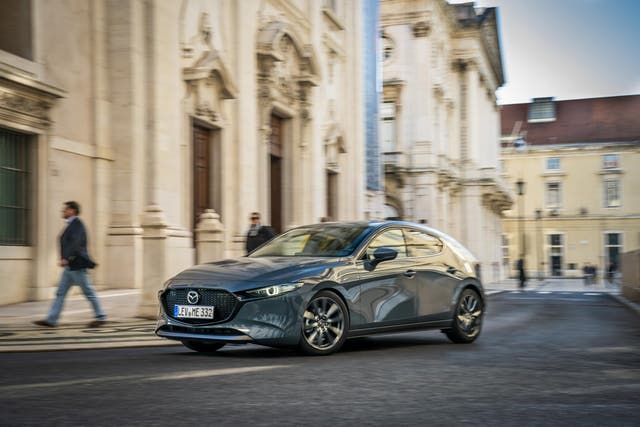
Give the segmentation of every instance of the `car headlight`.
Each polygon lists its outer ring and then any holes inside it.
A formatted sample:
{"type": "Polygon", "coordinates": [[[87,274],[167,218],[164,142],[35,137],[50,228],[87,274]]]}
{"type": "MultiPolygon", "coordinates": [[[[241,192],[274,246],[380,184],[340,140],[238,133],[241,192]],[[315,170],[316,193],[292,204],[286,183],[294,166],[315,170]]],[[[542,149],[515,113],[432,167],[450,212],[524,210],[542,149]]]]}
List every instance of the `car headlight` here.
{"type": "Polygon", "coordinates": [[[274,297],[289,292],[293,291],[303,286],[303,283],[285,283],[266,287],[253,290],[246,291],[247,294],[253,297],[274,297]]]}

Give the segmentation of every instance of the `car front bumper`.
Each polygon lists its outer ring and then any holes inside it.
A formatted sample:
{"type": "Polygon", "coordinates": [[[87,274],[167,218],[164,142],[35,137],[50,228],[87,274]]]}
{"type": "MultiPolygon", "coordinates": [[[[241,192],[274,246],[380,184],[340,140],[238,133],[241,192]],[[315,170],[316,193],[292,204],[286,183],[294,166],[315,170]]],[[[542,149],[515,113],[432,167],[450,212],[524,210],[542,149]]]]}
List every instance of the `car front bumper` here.
{"type": "Polygon", "coordinates": [[[174,340],[186,340],[205,341],[232,344],[254,343],[268,345],[297,345],[301,335],[301,329],[302,307],[306,307],[303,296],[299,291],[276,297],[245,301],[240,301],[240,307],[235,314],[228,320],[223,322],[207,324],[195,324],[173,318],[167,314],[161,301],[155,333],[161,337],[174,340]]]}

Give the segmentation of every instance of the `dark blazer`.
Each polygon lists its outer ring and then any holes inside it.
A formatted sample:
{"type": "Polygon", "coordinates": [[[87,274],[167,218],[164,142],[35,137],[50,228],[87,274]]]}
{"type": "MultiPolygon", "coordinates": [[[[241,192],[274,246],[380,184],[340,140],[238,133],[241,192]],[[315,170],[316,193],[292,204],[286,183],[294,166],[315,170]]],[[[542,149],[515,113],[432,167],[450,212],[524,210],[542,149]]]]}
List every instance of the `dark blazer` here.
{"type": "Polygon", "coordinates": [[[267,226],[260,226],[255,236],[251,236],[250,230],[247,235],[246,242],[246,249],[247,253],[249,253],[266,242],[270,240],[276,235],[274,231],[269,227],[267,226]]]}
{"type": "Polygon", "coordinates": [[[82,221],[76,217],[66,228],[61,234],[60,239],[61,258],[69,261],[69,270],[77,270],[85,268],[94,268],[95,264],[91,259],[87,250],[87,236],[86,229],[82,221]]]}

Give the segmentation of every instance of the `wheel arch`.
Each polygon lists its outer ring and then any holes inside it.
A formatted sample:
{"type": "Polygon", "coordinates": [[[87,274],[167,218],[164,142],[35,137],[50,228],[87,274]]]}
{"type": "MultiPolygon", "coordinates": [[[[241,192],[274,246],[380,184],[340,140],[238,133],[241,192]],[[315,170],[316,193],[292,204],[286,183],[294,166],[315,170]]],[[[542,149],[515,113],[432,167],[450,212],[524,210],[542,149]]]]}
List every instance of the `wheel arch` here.
{"type": "Polygon", "coordinates": [[[457,288],[450,303],[453,312],[462,292],[467,289],[472,289],[477,292],[484,307],[486,309],[487,304],[486,299],[483,288],[481,283],[475,279],[469,279],[462,282],[457,288]]]}

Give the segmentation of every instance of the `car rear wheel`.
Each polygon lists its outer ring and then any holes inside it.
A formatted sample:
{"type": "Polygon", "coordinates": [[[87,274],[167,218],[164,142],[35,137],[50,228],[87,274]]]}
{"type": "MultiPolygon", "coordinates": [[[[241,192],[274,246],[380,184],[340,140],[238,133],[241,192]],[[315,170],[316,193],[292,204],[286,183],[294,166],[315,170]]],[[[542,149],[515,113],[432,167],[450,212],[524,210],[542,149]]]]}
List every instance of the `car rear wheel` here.
{"type": "Polygon", "coordinates": [[[206,353],[211,353],[217,351],[225,345],[224,343],[212,343],[197,341],[183,340],[182,343],[184,346],[194,351],[206,353]]]}
{"type": "Polygon", "coordinates": [[[302,332],[300,342],[300,347],[303,352],[313,355],[328,355],[340,349],[345,341],[349,325],[348,311],[342,300],[332,292],[328,291],[321,291],[313,297],[305,309],[302,320],[302,332]]]}
{"type": "Polygon", "coordinates": [[[445,331],[448,338],[455,343],[471,343],[477,338],[481,330],[482,320],[484,313],[484,305],[477,291],[470,289],[465,289],[462,293],[457,303],[451,329],[445,331]]]}

